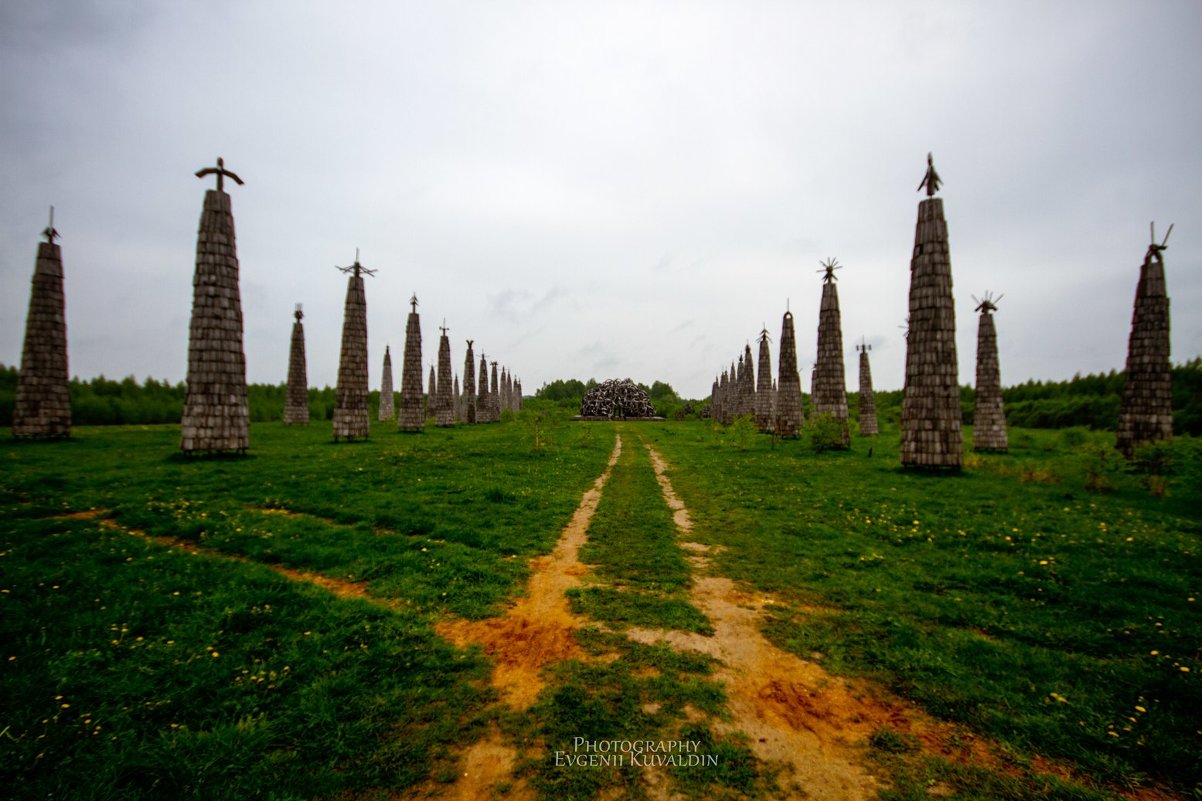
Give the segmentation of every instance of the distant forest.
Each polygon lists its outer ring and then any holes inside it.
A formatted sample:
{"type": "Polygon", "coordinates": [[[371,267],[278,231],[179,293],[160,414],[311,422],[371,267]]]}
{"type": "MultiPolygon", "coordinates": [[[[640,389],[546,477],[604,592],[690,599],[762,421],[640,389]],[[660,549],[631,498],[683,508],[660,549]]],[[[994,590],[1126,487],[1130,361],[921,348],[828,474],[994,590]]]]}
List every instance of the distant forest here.
{"type": "MultiPolygon", "coordinates": [[[[1003,390],[1007,421],[1012,426],[1036,428],[1085,427],[1110,431],[1116,427],[1124,374],[1113,370],[1105,374],[1078,375],[1067,381],[1029,381],[1003,390]]],[[[179,423],[186,386],[148,378],[141,384],[131,376],[116,381],[102,376],[90,380],[71,380],[72,421],[76,425],[179,423]]],[[[1202,435],[1202,357],[1172,368],[1174,429],[1177,434],[1202,435]]],[[[667,382],[656,381],[649,386],[641,383],[659,414],[671,420],[706,415],[709,399],[682,399],[667,382]]],[[[248,388],[249,413],[253,422],[282,420],[286,385],[251,384],[248,388]]],[[[533,396],[566,409],[577,408],[584,393],[599,382],[571,379],[549,382],[536,391],[533,396]]],[[[18,369],[0,364],[0,426],[11,426],[18,369]]],[[[334,387],[309,389],[310,416],[315,420],[332,420],[335,398],[334,387]]],[[[896,424],[900,417],[902,390],[875,392],[877,412],[882,424],[896,424]]],[[[960,390],[965,423],[972,423],[973,389],[966,386],[960,390]]],[[[853,417],[857,410],[857,392],[847,393],[853,417]]],[[[373,390],[368,401],[373,413],[378,404],[379,392],[373,390]]]]}

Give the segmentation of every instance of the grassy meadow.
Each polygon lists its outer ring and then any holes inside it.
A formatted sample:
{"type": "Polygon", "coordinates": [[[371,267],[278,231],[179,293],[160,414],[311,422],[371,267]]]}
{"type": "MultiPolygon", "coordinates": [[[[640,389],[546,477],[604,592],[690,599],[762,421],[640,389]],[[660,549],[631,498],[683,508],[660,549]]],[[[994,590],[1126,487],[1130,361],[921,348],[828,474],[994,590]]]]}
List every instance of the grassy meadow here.
{"type": "Polygon", "coordinates": [[[772,770],[683,709],[720,719],[725,699],[707,658],[625,640],[626,625],[708,632],[708,620],[688,600],[689,575],[642,443],[659,449],[695,525],[690,538],[711,545],[712,570],[776,598],[765,632],[775,644],[838,674],[875,680],[940,717],[1000,742],[1018,766],[1046,756],[1079,766],[1077,783],[981,773],[921,755],[902,737],[880,731],[864,749],[891,783],[883,798],[926,798],[934,785],[956,798],[1106,798],[1119,788],[1155,783],[1190,798],[1202,779],[1202,562],[1202,446],[1186,436],[1129,466],[1114,454],[1109,433],[1012,430],[1010,454],[970,456],[963,475],[933,476],[899,469],[896,429],[837,453],[757,434],[744,423],[574,424],[543,410],[504,423],[404,435],[380,423],[366,442],[333,445],[329,425],[254,424],[250,457],[193,461],[177,455],[178,426],[80,428],[64,443],[0,442],[0,780],[11,798],[184,798],[275,799],[404,797],[454,780],[459,751],[495,726],[523,751],[516,773],[544,798],[640,797],[638,778],[608,770],[555,771],[544,756],[575,736],[703,740],[724,757],[722,771],[687,774],[672,789],[689,798],[774,798],[772,770]],[[569,600],[591,624],[577,634],[584,652],[618,656],[551,666],[548,687],[529,711],[504,710],[488,685],[489,658],[477,648],[457,649],[434,633],[439,619],[494,617],[522,588],[530,558],[548,552],[613,448],[615,427],[626,441],[580,554],[595,573],[569,600]],[[355,583],[367,596],[347,597],[280,575],[272,565],[355,583]],[[186,539],[205,553],[167,547],[152,537],[186,539]]]}

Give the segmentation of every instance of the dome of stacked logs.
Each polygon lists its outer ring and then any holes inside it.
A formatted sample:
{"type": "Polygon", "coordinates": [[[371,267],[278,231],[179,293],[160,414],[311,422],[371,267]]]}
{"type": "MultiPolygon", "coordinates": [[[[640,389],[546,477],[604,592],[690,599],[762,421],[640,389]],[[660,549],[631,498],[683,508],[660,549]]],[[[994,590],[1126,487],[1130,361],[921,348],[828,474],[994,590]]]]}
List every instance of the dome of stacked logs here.
{"type": "Polygon", "coordinates": [[[587,419],[610,419],[649,418],[655,416],[655,411],[646,392],[629,379],[610,379],[588,391],[582,399],[580,417],[587,419]]]}

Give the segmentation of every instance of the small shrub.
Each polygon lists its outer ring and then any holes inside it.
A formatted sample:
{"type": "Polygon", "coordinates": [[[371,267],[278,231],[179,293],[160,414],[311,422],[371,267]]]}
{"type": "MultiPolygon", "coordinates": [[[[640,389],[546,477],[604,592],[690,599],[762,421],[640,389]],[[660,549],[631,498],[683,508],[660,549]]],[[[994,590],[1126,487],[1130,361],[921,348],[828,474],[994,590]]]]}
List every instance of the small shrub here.
{"type": "Polygon", "coordinates": [[[1104,493],[1113,492],[1114,486],[1106,474],[1115,472],[1118,468],[1116,461],[1117,457],[1114,452],[1106,448],[1101,448],[1097,453],[1096,458],[1087,467],[1084,482],[1085,489],[1092,492],[1104,493]]]}
{"type": "Polygon", "coordinates": [[[734,420],[727,429],[727,437],[729,442],[740,450],[747,450],[751,441],[757,432],[757,430],[749,415],[744,415],[734,420]]]}
{"type": "Polygon", "coordinates": [[[827,413],[811,417],[806,426],[809,435],[810,447],[814,452],[819,453],[829,449],[841,449],[847,447],[845,423],[837,420],[827,413]]]}

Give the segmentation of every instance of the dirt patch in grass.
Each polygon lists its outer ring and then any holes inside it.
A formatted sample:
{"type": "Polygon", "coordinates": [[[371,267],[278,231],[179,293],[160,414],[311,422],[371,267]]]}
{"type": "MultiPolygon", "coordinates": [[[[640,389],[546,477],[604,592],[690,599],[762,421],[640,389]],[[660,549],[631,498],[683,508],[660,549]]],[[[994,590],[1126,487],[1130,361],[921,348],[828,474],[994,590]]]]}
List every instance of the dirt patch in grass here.
{"type": "Polygon", "coordinates": [[[499,801],[533,801],[537,796],[523,779],[513,780],[513,774],[517,758],[517,751],[505,743],[499,730],[495,726],[490,728],[488,735],[464,749],[458,758],[459,765],[454,782],[449,784],[428,783],[407,793],[394,797],[400,799],[441,799],[445,801],[483,801],[487,799],[499,801]]]}
{"type": "Polygon", "coordinates": [[[388,606],[388,601],[370,595],[367,591],[365,583],[348,581],[275,564],[267,564],[238,555],[225,553],[203,547],[192,541],[168,536],[155,536],[139,530],[124,528],[111,519],[101,520],[100,525],[106,528],[120,531],[169,548],[177,548],[191,553],[246,563],[255,563],[265,566],[291,581],[304,582],[318,586],[341,598],[357,598],[388,606]]]}
{"type": "Polygon", "coordinates": [[[588,526],[600,500],[602,491],[621,452],[622,441],[619,435],[604,471],[584,495],[552,552],[531,561],[531,575],[524,595],[501,617],[475,621],[458,620],[441,622],[435,626],[439,634],[458,646],[480,644],[494,662],[492,683],[509,706],[522,711],[532,705],[545,685],[541,675],[542,668],[552,663],[582,656],[582,652],[572,635],[572,631],[581,627],[584,622],[572,613],[564,592],[579,585],[579,578],[589,569],[578,561],[579,550],[586,540],[588,526]]]}

